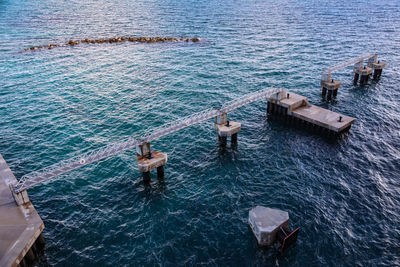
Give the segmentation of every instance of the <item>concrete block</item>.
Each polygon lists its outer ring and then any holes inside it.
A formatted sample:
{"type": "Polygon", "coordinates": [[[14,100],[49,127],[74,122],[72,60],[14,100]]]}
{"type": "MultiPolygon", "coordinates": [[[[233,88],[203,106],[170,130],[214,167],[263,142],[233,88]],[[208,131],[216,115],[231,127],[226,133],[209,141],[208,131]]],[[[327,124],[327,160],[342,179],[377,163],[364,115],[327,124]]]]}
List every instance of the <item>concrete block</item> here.
{"type": "Polygon", "coordinates": [[[215,123],[218,124],[225,124],[227,121],[227,113],[222,113],[222,114],[216,117],[215,123]]]}
{"type": "Polygon", "coordinates": [[[375,70],[376,69],[382,69],[386,67],[387,63],[382,61],[380,61],[372,64],[372,68],[375,70]]]}
{"type": "Polygon", "coordinates": [[[14,199],[17,204],[18,205],[22,205],[30,202],[28,195],[26,190],[23,191],[19,193],[14,193],[14,188],[12,187],[10,187],[10,189],[14,198],[14,199]]]}
{"type": "Polygon", "coordinates": [[[226,126],[226,124],[215,124],[216,129],[219,136],[222,137],[232,136],[234,134],[238,133],[241,129],[241,123],[237,122],[229,121],[229,126],[226,126]]]}
{"type": "Polygon", "coordinates": [[[145,144],[141,144],[137,146],[136,147],[136,152],[138,156],[145,156],[149,154],[150,150],[150,143],[143,143],[145,144]]]}
{"type": "Polygon", "coordinates": [[[270,95],[269,100],[273,102],[274,103],[275,103],[282,100],[282,99],[286,99],[287,97],[287,91],[285,90],[283,90],[277,93],[273,93],[275,94],[270,95]]]}
{"type": "Polygon", "coordinates": [[[372,74],[372,68],[368,67],[365,67],[365,66],[361,68],[355,68],[354,71],[356,74],[362,75],[361,76],[365,75],[369,75],[372,74]]]}
{"type": "Polygon", "coordinates": [[[160,152],[156,151],[151,151],[152,157],[151,159],[147,158],[147,154],[146,156],[137,156],[138,162],[138,168],[140,172],[147,172],[151,171],[151,170],[164,165],[167,163],[167,154],[165,153],[160,152]]]}
{"type": "Polygon", "coordinates": [[[283,107],[288,109],[288,115],[291,115],[291,112],[296,109],[303,106],[307,106],[308,104],[308,102],[307,97],[302,96],[294,93],[288,92],[286,92],[286,98],[281,99],[280,101],[275,104],[277,104],[283,107]],[[287,94],[289,94],[289,98],[287,98],[287,94]]]}
{"type": "Polygon", "coordinates": [[[321,86],[327,89],[328,90],[334,90],[339,88],[342,84],[340,81],[336,80],[331,80],[327,81],[321,81],[321,86]]]}
{"type": "Polygon", "coordinates": [[[249,211],[249,218],[248,222],[257,240],[259,245],[265,246],[269,246],[273,244],[276,240],[276,235],[280,228],[281,227],[285,229],[289,228],[289,216],[288,212],[276,209],[273,209],[261,206],[256,206],[249,211]]]}

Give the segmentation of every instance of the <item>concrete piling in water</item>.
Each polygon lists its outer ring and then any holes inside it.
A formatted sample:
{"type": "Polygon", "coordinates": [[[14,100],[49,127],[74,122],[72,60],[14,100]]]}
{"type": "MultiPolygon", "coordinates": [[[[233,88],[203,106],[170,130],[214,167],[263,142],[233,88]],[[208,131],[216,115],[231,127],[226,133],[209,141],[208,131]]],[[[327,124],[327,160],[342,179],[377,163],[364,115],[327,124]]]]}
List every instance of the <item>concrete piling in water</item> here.
{"type": "Polygon", "coordinates": [[[333,97],[336,97],[337,95],[338,89],[342,84],[340,81],[331,79],[332,80],[326,81],[321,81],[322,93],[322,97],[324,100],[326,96],[327,98],[327,100],[331,100],[333,95],[333,97]]]}
{"type": "Polygon", "coordinates": [[[355,86],[358,82],[359,76],[359,74],[355,72],[354,75],[353,83],[355,86]]]}
{"type": "Polygon", "coordinates": [[[372,68],[365,66],[362,67],[358,68],[354,68],[355,76],[356,77],[357,75],[357,81],[355,77],[354,79],[354,83],[357,84],[358,77],[360,77],[360,79],[359,84],[362,86],[367,84],[369,79],[369,77],[372,73],[372,68]]]}
{"type": "Polygon", "coordinates": [[[215,127],[217,131],[219,142],[222,147],[225,147],[227,144],[227,139],[230,135],[231,139],[231,144],[236,146],[237,142],[237,134],[241,129],[241,123],[227,120],[227,113],[222,113],[222,114],[216,117],[215,123],[215,127]]]}
{"type": "Polygon", "coordinates": [[[341,83],[332,79],[332,72],[342,69],[346,67],[354,64],[353,69],[354,74],[353,79],[353,84],[357,86],[358,82],[361,86],[367,85],[370,77],[373,71],[373,76],[374,80],[378,80],[381,76],[382,70],[386,65],[386,62],[377,61],[378,53],[368,53],[363,55],[353,58],[335,65],[331,67],[324,70],[322,74],[321,81],[321,85],[322,89],[321,91],[323,100],[326,95],[328,100],[336,97],[341,83]],[[365,60],[367,60],[366,66],[364,66],[365,60]]]}
{"type": "Polygon", "coordinates": [[[158,179],[164,179],[164,166],[167,161],[167,155],[168,154],[156,151],[152,151],[150,147],[150,143],[146,142],[141,144],[136,147],[136,151],[138,163],[138,168],[142,173],[143,178],[143,182],[146,184],[150,183],[151,178],[150,173],[151,170],[157,168],[157,173],[158,179]]]}
{"type": "Polygon", "coordinates": [[[237,138],[238,134],[236,133],[234,134],[232,134],[231,139],[231,144],[236,145],[237,143],[237,138]]]}
{"type": "Polygon", "coordinates": [[[386,67],[386,62],[383,62],[379,61],[377,62],[372,64],[372,68],[374,72],[373,75],[373,79],[376,80],[380,79],[382,72],[383,68],[386,67]]]}
{"type": "Polygon", "coordinates": [[[146,185],[147,184],[150,183],[151,179],[150,175],[150,171],[146,171],[148,172],[144,172],[142,173],[143,181],[146,185]]]}
{"type": "Polygon", "coordinates": [[[157,178],[160,180],[164,179],[164,166],[161,166],[157,167],[157,178]]]}

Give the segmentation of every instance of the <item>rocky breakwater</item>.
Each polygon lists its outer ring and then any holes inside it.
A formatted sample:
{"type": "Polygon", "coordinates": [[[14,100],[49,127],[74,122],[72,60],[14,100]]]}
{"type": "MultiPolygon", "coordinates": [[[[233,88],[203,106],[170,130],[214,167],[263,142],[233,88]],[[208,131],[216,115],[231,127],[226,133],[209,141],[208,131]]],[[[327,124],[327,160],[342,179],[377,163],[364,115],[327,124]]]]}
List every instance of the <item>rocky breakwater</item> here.
{"type": "Polygon", "coordinates": [[[72,39],[67,42],[63,44],[51,44],[43,46],[31,46],[23,51],[31,51],[47,49],[52,49],[56,47],[69,46],[74,46],[82,44],[95,44],[110,43],[108,44],[124,42],[144,43],[148,43],[181,42],[200,42],[200,38],[194,37],[196,38],[179,37],[181,38],[167,37],[131,37],[124,36],[120,37],[107,38],[95,39],[90,39],[86,38],[81,40],[74,40],[72,39]]]}

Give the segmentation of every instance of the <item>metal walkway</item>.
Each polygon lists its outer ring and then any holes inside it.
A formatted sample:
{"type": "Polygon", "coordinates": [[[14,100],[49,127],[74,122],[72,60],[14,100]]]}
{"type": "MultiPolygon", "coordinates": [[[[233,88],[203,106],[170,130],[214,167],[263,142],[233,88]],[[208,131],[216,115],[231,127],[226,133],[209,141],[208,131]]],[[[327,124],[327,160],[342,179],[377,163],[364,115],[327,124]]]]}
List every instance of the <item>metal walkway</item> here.
{"type": "Polygon", "coordinates": [[[364,60],[368,60],[368,66],[371,67],[372,63],[375,63],[377,59],[378,54],[376,53],[367,53],[363,55],[358,57],[352,58],[344,62],[338,64],[323,71],[321,79],[321,81],[330,81],[332,72],[350,66],[354,64],[354,68],[358,68],[363,65],[364,60]]]}
{"type": "Polygon", "coordinates": [[[252,102],[268,98],[273,94],[279,93],[283,91],[283,89],[269,88],[257,92],[246,95],[225,104],[219,109],[208,109],[177,120],[150,131],[150,133],[139,139],[129,138],[127,140],[117,143],[110,144],[106,146],[60,162],[40,170],[32,172],[23,176],[14,187],[14,192],[19,193],[27,189],[61,175],[89,164],[102,160],[128,150],[134,149],[139,145],[150,142],[157,139],[185,128],[234,110],[252,102]]]}

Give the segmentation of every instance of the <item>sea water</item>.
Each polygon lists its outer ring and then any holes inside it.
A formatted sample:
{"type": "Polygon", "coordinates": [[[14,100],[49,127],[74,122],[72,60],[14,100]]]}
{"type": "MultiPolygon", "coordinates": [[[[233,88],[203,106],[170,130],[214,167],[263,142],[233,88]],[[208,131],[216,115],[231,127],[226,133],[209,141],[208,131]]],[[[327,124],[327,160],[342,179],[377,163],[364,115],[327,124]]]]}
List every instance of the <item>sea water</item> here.
{"type": "Polygon", "coordinates": [[[102,146],[142,135],[163,124],[205,109],[219,107],[224,103],[249,93],[273,86],[303,95],[313,104],[356,118],[350,132],[336,141],[267,118],[265,101],[256,102],[229,113],[229,119],[243,123],[236,148],[220,149],[212,119],[151,142],[153,149],[167,153],[169,160],[165,167],[165,182],[158,182],[153,172],[151,187],[146,187],[137,168],[135,151],[129,151],[68,173],[56,179],[28,190],[30,198],[44,222],[45,253],[38,265],[111,266],[159,265],[298,266],[389,266],[400,265],[400,102],[400,2],[393,0],[318,1],[204,0],[78,1],[0,0],[0,151],[17,177],[102,146]],[[257,204],[289,211],[291,227],[301,227],[297,244],[281,257],[274,250],[259,247],[247,223],[249,209],[257,204]],[[367,52],[379,52],[379,59],[388,63],[379,82],[370,82],[366,87],[352,86],[352,67],[335,72],[332,77],[343,82],[336,100],[328,103],[321,101],[319,80],[325,68],[367,52]],[[30,46],[61,44],[69,40],[107,38],[120,36],[200,37],[202,42],[85,44],[24,52],[30,46]]]}

